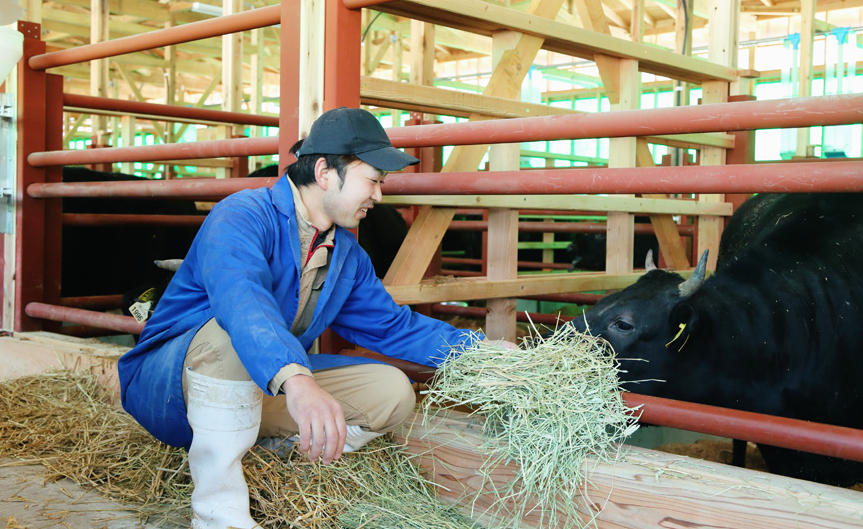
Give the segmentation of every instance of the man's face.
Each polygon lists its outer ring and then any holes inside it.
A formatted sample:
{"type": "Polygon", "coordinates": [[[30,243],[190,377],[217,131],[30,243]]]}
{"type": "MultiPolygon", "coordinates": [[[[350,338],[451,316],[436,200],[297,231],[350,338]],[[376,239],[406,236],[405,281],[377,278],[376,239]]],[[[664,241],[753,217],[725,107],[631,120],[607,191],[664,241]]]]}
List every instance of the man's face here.
{"type": "Polygon", "coordinates": [[[328,168],[330,184],[324,194],[322,203],[324,212],[336,225],[350,229],[356,228],[360,220],[366,216],[368,210],[382,200],[381,185],[384,181],[386,174],[366,163],[358,160],[346,166],[344,184],[339,186],[340,181],[337,172],[334,168],[328,168]]]}

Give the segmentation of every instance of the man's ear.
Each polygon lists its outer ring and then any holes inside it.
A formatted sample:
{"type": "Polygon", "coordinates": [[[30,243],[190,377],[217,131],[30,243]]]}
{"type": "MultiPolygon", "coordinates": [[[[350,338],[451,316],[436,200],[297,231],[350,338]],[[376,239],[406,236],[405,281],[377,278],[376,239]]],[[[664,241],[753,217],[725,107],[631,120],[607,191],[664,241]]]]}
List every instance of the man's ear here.
{"type": "Polygon", "coordinates": [[[672,309],[669,319],[669,324],[671,328],[672,338],[666,345],[666,349],[673,352],[678,352],[682,351],[691,336],[697,329],[699,321],[699,317],[691,305],[684,301],[680,303],[672,309]]]}
{"type": "Polygon", "coordinates": [[[329,167],[324,157],[319,157],[315,163],[314,170],[315,180],[322,189],[326,191],[331,182],[329,167]]]}

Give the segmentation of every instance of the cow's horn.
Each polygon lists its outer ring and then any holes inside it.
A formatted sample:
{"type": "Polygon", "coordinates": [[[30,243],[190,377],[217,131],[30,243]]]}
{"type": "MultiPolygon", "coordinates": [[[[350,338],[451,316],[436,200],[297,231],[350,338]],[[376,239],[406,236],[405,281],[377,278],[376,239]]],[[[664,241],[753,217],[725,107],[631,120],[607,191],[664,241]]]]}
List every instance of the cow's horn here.
{"type": "Polygon", "coordinates": [[[679,285],[679,293],[681,298],[687,298],[697,291],[705,280],[708,250],[705,250],[702,255],[695,269],[690,277],[685,281],[679,285]]]}
{"type": "Polygon", "coordinates": [[[645,272],[649,272],[658,268],[657,267],[653,259],[653,253],[651,248],[647,252],[645,262],[645,272]]]}

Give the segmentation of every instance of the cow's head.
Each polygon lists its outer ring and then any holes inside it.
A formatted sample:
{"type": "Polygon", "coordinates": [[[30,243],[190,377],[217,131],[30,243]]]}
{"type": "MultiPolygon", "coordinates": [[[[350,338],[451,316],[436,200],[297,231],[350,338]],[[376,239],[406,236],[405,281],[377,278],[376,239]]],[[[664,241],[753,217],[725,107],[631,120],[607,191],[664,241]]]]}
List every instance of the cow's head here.
{"type": "MultiPolygon", "coordinates": [[[[573,325],[580,331],[601,337],[611,344],[621,364],[621,380],[629,381],[665,380],[679,364],[680,355],[687,351],[685,345],[689,336],[697,325],[697,315],[686,302],[699,288],[704,281],[707,257],[706,250],[689,279],[685,280],[678,274],[658,269],[653,263],[652,252],[648,253],[646,265],[647,272],[633,285],[603,298],[585,316],[573,320],[573,325]]],[[[644,382],[631,389],[640,393],[656,394],[661,393],[661,387],[652,382],[644,382]]]]}

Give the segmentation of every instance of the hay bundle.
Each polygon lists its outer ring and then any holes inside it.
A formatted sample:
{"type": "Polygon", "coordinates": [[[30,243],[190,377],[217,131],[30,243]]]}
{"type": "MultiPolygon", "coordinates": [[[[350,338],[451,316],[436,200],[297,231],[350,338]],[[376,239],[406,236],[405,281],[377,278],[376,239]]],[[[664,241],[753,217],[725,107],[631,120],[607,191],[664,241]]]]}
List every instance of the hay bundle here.
{"type": "MultiPolygon", "coordinates": [[[[159,443],[113,403],[113,394],[101,387],[92,375],[58,372],[13,380],[0,385],[0,455],[45,465],[48,479],[68,478],[79,484],[93,487],[110,498],[129,504],[142,520],[147,519],[161,525],[188,526],[192,488],[185,451],[159,443]]],[[[432,485],[421,477],[409,454],[385,439],[377,439],[361,451],[346,454],[334,464],[326,466],[311,462],[293,450],[283,456],[266,450],[251,451],[244,461],[244,469],[250,490],[253,517],[267,528],[308,528],[323,529],[373,527],[416,529],[473,529],[478,525],[437,501],[432,485]]]]}
{"type": "Polygon", "coordinates": [[[485,452],[489,455],[480,471],[490,480],[491,471],[500,464],[514,460],[520,467],[518,482],[510,484],[507,490],[498,490],[492,517],[507,511],[516,525],[533,509],[538,509],[542,527],[582,527],[591,524],[596,513],[577,513],[575,497],[586,476],[582,475],[582,464],[588,455],[603,461],[611,461],[619,457],[620,441],[637,429],[637,424],[620,396],[617,365],[612,351],[606,343],[591,336],[578,333],[570,326],[564,326],[547,338],[525,342],[526,349],[512,350],[481,342],[457,355],[450,356],[438,371],[427,392],[423,407],[424,417],[433,416],[437,409],[467,406],[484,417],[485,452]]]}

